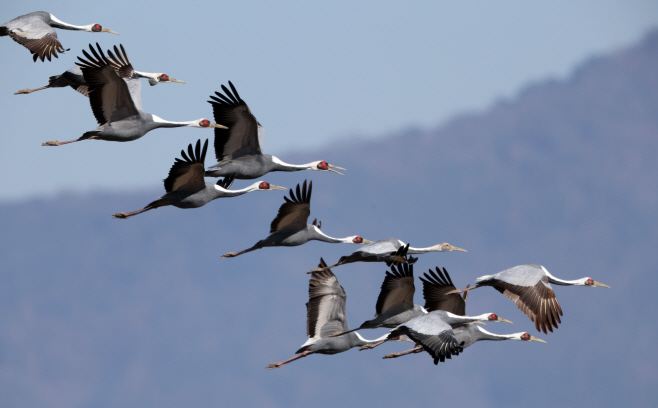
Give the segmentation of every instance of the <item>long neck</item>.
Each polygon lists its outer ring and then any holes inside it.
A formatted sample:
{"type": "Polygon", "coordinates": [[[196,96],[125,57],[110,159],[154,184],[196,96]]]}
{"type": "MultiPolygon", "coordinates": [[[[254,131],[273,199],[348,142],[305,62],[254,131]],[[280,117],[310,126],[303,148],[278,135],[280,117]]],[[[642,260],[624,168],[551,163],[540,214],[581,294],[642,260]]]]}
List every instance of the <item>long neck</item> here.
{"type": "Polygon", "coordinates": [[[168,121],[161,118],[155,115],[151,115],[153,119],[153,122],[151,126],[152,129],[159,128],[170,128],[183,127],[187,126],[196,127],[198,121],[178,122],[168,121]]]}
{"type": "Polygon", "coordinates": [[[565,286],[578,285],[582,286],[584,283],[585,278],[578,279],[574,280],[563,280],[555,277],[542,266],[541,266],[545,274],[547,275],[549,282],[558,285],[565,286]]]}
{"type": "Polygon", "coordinates": [[[352,347],[361,346],[368,344],[373,344],[378,343],[387,339],[388,335],[389,334],[386,334],[376,339],[372,340],[368,340],[364,338],[357,332],[353,332],[355,336],[356,340],[353,342],[357,343],[352,346],[352,347]]]}
{"type": "Polygon", "coordinates": [[[435,252],[440,251],[440,245],[436,245],[434,246],[423,248],[419,248],[409,247],[407,254],[421,254],[429,252],[435,252]]]}
{"type": "Polygon", "coordinates": [[[50,13],[50,17],[51,21],[50,26],[53,27],[61,29],[71,30],[86,31],[91,31],[91,29],[93,25],[79,26],[69,24],[62,21],[58,19],[50,13]]]}
{"type": "Polygon", "coordinates": [[[502,335],[492,333],[487,331],[479,326],[475,326],[475,328],[479,333],[477,336],[478,340],[485,340],[496,341],[509,340],[519,338],[522,333],[518,333],[502,335]]]}
{"type": "Polygon", "coordinates": [[[220,197],[233,197],[241,195],[253,191],[259,191],[259,184],[262,182],[257,182],[247,187],[242,189],[232,190],[228,190],[221,187],[215,184],[214,185],[215,190],[218,192],[220,197]]]}
{"type": "Polygon", "coordinates": [[[307,224],[312,227],[312,239],[332,243],[352,243],[351,238],[334,238],[329,236],[325,234],[315,226],[307,224]]]}
{"type": "Polygon", "coordinates": [[[278,158],[272,155],[273,169],[275,171],[286,171],[288,172],[304,170],[311,168],[312,164],[307,164],[297,165],[286,163],[282,161],[278,158]]]}

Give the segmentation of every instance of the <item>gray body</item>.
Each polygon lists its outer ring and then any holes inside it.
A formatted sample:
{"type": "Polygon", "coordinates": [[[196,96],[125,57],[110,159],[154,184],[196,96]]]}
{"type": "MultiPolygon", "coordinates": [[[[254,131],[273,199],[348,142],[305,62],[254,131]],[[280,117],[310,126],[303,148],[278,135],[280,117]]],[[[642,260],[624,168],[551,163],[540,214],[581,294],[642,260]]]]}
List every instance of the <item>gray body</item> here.
{"type": "Polygon", "coordinates": [[[297,246],[302,245],[312,240],[317,240],[332,243],[340,243],[341,241],[330,237],[319,232],[316,226],[307,223],[306,228],[299,230],[285,230],[276,232],[271,234],[266,238],[258,242],[255,246],[259,248],[277,246],[297,246]]]}
{"type": "Polygon", "coordinates": [[[67,29],[67,27],[63,27],[52,21],[49,13],[41,11],[37,11],[20,16],[0,25],[0,36],[4,36],[9,35],[8,31],[18,30],[27,32],[38,33],[34,35],[42,36],[51,33],[55,33],[55,31],[52,27],[62,28],[67,29]]]}
{"type": "Polygon", "coordinates": [[[393,238],[387,238],[363,246],[349,255],[341,257],[339,261],[339,264],[358,262],[390,262],[394,253],[404,244],[400,240],[393,238]]]}
{"type": "Polygon", "coordinates": [[[158,199],[148,205],[154,208],[169,205],[184,209],[195,208],[201,207],[218,198],[225,197],[232,197],[241,194],[227,193],[220,191],[215,188],[215,184],[206,182],[204,189],[195,192],[183,191],[176,191],[167,193],[158,199]]]}
{"type": "Polygon", "coordinates": [[[283,166],[273,160],[273,156],[265,154],[259,155],[251,155],[236,157],[229,161],[220,162],[208,168],[205,174],[208,177],[222,177],[235,175],[235,178],[244,179],[253,179],[258,178],[272,171],[286,171],[290,172],[304,170],[300,168],[294,168],[283,166]]]}
{"type": "Polygon", "coordinates": [[[427,312],[421,305],[414,304],[412,309],[410,309],[397,313],[394,312],[381,315],[371,320],[364,322],[358,329],[369,329],[382,327],[389,328],[394,328],[407,322],[412,319],[426,314],[427,312]]]}

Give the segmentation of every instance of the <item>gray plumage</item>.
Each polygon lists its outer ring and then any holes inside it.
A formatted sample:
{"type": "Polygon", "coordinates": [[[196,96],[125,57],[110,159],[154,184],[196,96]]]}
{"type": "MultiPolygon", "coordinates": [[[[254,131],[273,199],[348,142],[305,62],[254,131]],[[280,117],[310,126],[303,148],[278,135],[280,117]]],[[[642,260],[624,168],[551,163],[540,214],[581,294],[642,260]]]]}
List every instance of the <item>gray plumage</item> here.
{"type": "MultiPolygon", "coordinates": [[[[408,254],[421,254],[429,252],[439,252],[458,251],[467,252],[466,250],[455,247],[447,243],[440,244],[425,248],[417,248],[411,247],[398,239],[392,238],[388,238],[382,240],[376,241],[362,247],[348,255],[341,257],[338,262],[330,266],[331,268],[350,263],[359,262],[385,262],[388,266],[406,262],[405,257],[408,254]]],[[[414,262],[418,259],[412,257],[408,259],[414,262]]],[[[314,269],[306,273],[311,273],[318,270],[314,269]]]]}
{"type": "Polygon", "coordinates": [[[296,246],[304,244],[309,241],[315,240],[332,243],[345,243],[358,244],[371,242],[358,236],[351,236],[344,238],[333,238],[323,233],[316,222],[309,224],[307,222],[310,212],[310,202],[312,191],[312,181],[308,185],[308,190],[306,179],[301,189],[299,183],[296,188],[296,194],[291,188],[290,195],[290,199],[284,196],[285,202],[279,209],[277,216],[271,223],[270,234],[267,238],[259,241],[253,246],[245,250],[237,252],[230,252],[223,255],[222,258],[236,257],[242,254],[266,247],[283,246],[296,246]]]}
{"type": "Polygon", "coordinates": [[[307,304],[307,333],[308,339],[297,351],[295,356],[287,360],[267,365],[268,369],[278,368],[293,361],[311,354],[327,354],[331,355],[343,352],[353,348],[380,341],[387,336],[374,340],[366,340],[357,333],[353,332],[339,337],[328,337],[337,331],[345,331],[349,330],[346,318],[346,293],[331,270],[327,268],[326,263],[321,259],[320,263],[321,271],[313,274],[309,282],[309,300],[307,304]]]}
{"type": "MultiPolygon", "coordinates": [[[[68,86],[85,96],[89,96],[88,87],[83,75],[81,68],[77,65],[71,68],[60,75],[50,76],[48,85],[34,89],[25,89],[17,91],[14,95],[21,94],[29,94],[41,90],[51,88],[59,88],[68,86]]],[[[186,83],[185,82],[171,77],[163,73],[153,73],[133,71],[139,78],[147,78],[151,87],[161,82],[165,83],[170,82],[186,83]]],[[[115,70],[121,69],[122,66],[130,63],[122,46],[121,47],[122,54],[115,48],[118,57],[125,58],[126,62],[119,65],[112,64],[115,70]]],[[[124,79],[130,81],[131,78],[124,79]]]]}
{"type": "Polygon", "coordinates": [[[216,92],[209,102],[213,106],[214,120],[226,125],[228,129],[216,129],[214,142],[215,152],[218,163],[209,168],[206,172],[207,177],[220,177],[229,176],[238,179],[254,179],[273,171],[291,171],[310,170],[339,172],[333,169],[344,169],[331,165],[324,161],[318,161],[301,165],[295,165],[286,163],[274,156],[263,154],[262,150],[264,130],[247,105],[240,97],[232,83],[229,81],[230,90],[222,85],[224,93],[216,92]]]}
{"type": "Polygon", "coordinates": [[[119,34],[98,24],[94,24],[83,26],[77,26],[62,22],[50,13],[39,11],[26,14],[15,18],[1,25],[0,26],[0,36],[10,36],[13,40],[27,48],[33,55],[33,62],[40,58],[42,62],[46,58],[51,62],[51,56],[58,58],[57,52],[62,53],[69,50],[65,50],[57,38],[57,34],[54,28],[92,32],[107,32],[119,34]]]}
{"type": "Polygon", "coordinates": [[[109,58],[105,56],[99,45],[96,44],[98,52],[90,44],[90,49],[93,56],[83,50],[86,60],[79,57],[79,64],[85,81],[89,88],[89,99],[92,111],[97,120],[99,127],[94,130],[84,133],[80,138],[65,142],[51,141],[42,144],[48,146],[57,146],[83,140],[90,139],[126,142],[140,138],[153,129],[181,127],[216,128],[221,126],[204,119],[187,122],[170,122],[153,115],[143,112],[141,100],[141,84],[123,48],[119,51],[116,46],[114,48],[116,55],[108,51],[109,58]]]}
{"type": "Polygon", "coordinates": [[[561,323],[560,317],[563,313],[550,283],[565,286],[573,285],[593,287],[597,286],[604,287],[610,287],[586,277],[570,281],[559,279],[550,274],[543,266],[536,264],[527,264],[513,267],[492,275],[488,275],[477,278],[477,286],[455,292],[462,292],[484,286],[489,286],[493,287],[515,303],[517,307],[529,317],[538,331],[542,331],[546,334],[554,328],[558,329],[558,323],[561,323]]]}
{"type": "Polygon", "coordinates": [[[185,209],[200,207],[218,198],[238,196],[252,191],[285,190],[285,188],[273,185],[263,181],[259,181],[244,189],[238,190],[229,190],[234,179],[228,177],[220,180],[216,184],[204,182],[204,163],[208,145],[207,138],[202,149],[198,139],[195,150],[189,145],[187,154],[181,149],[182,160],[177,158],[164,182],[166,194],[141,209],[127,213],[123,212],[114,214],[113,218],[125,219],[162,206],[172,206],[185,209]]]}

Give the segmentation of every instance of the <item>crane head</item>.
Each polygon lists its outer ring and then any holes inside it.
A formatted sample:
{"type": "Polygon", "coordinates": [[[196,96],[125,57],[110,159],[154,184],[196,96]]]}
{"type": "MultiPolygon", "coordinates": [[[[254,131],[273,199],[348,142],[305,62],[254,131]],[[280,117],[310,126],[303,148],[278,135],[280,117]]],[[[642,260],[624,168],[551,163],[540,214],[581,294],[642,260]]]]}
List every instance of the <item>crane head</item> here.
{"type": "Polygon", "coordinates": [[[490,313],[489,315],[488,313],[487,320],[489,321],[493,321],[504,322],[512,324],[512,322],[508,320],[501,318],[495,314],[494,313],[490,313]]]}
{"type": "Polygon", "coordinates": [[[189,126],[193,127],[206,128],[217,128],[228,129],[228,128],[222,125],[211,122],[208,120],[204,118],[203,118],[196,121],[194,121],[190,122],[189,126]]]}
{"type": "Polygon", "coordinates": [[[465,249],[459,248],[452,245],[448,243],[441,243],[436,246],[437,248],[437,252],[443,252],[456,251],[467,252],[465,249]]]}
{"type": "Polygon", "coordinates": [[[540,339],[528,334],[529,333],[520,333],[519,340],[524,341],[536,341],[544,343],[546,343],[546,341],[540,339]]]}
{"type": "Polygon", "coordinates": [[[284,191],[288,189],[287,188],[270,184],[270,183],[263,181],[258,184],[258,187],[259,191],[276,190],[280,190],[284,191]]]}
{"type": "Polygon", "coordinates": [[[606,285],[596,281],[588,277],[584,278],[583,279],[583,286],[592,287],[603,287],[610,288],[610,287],[606,285]]]}
{"type": "Polygon", "coordinates": [[[361,238],[363,237],[358,236],[348,237],[351,238],[351,242],[355,244],[372,243],[372,241],[361,238]]]}
{"type": "Polygon", "coordinates": [[[341,175],[345,175],[333,169],[347,170],[346,169],[336,166],[329,164],[325,161],[317,161],[309,164],[309,169],[319,171],[329,171],[337,173],[341,175]]]}
{"type": "Polygon", "coordinates": [[[116,32],[103,27],[99,24],[94,24],[89,27],[89,31],[92,32],[105,32],[112,33],[118,35],[120,35],[116,32]]]}

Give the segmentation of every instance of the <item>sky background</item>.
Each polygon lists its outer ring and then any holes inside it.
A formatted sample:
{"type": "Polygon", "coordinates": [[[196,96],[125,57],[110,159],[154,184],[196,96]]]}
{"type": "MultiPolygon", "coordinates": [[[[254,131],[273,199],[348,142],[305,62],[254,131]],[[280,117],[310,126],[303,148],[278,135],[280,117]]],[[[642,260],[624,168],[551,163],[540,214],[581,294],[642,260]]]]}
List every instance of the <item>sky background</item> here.
{"type": "MultiPolygon", "coordinates": [[[[286,152],[312,149],[354,137],[381,138],[401,129],[436,127],[458,113],[483,110],[498,100],[512,97],[529,84],[549,78],[562,78],[583,60],[637,42],[647,30],[658,25],[658,2],[578,1],[529,2],[524,1],[468,2],[360,2],[342,1],[310,5],[306,2],[225,2],[187,1],[183,3],[115,1],[110,9],[104,1],[22,1],[3,4],[2,22],[35,10],[46,10],[67,23],[81,25],[97,23],[119,32],[120,36],[57,30],[61,43],[72,50],[51,62],[32,62],[30,52],[7,37],[0,40],[1,66],[0,98],[3,135],[0,144],[0,166],[7,179],[0,191],[0,201],[7,202],[66,191],[158,189],[179,151],[199,138],[213,138],[212,132],[204,129],[169,129],[153,131],[140,140],[127,143],[89,141],[58,147],[41,147],[41,143],[50,140],[72,140],[97,126],[86,99],[70,89],[50,89],[27,95],[12,95],[20,89],[46,86],[48,77],[66,71],[90,42],[99,42],[104,49],[123,43],[136,70],[166,73],[188,84],[161,84],[153,88],[143,81],[143,104],[145,111],[169,120],[184,121],[213,116],[207,97],[230,79],[266,130],[265,151],[286,160],[286,152]]],[[[313,156],[307,162],[323,159],[313,156]]]]}

